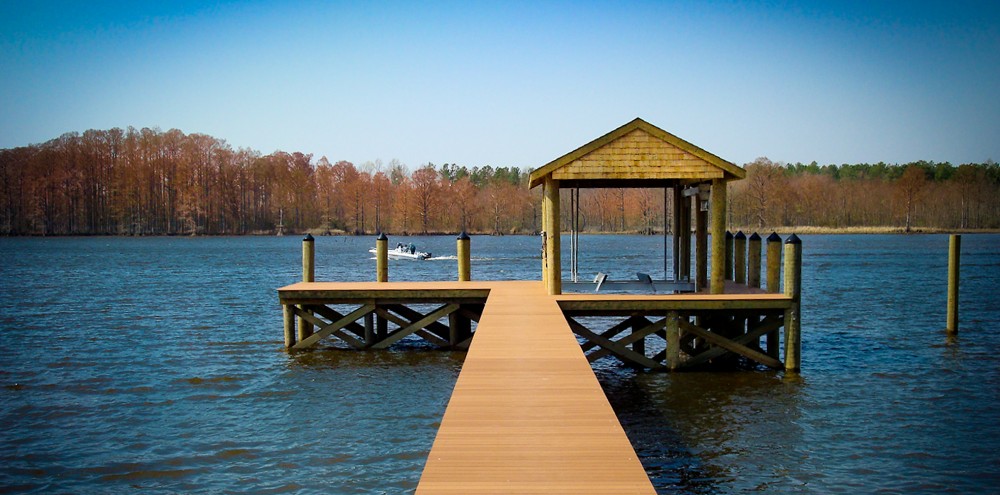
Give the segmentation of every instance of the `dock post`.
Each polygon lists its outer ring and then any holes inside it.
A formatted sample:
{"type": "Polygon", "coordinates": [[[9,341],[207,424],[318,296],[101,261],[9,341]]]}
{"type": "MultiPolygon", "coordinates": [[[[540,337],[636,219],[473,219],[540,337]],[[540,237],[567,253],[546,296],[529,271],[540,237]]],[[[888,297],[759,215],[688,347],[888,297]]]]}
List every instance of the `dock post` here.
{"type": "Polygon", "coordinates": [[[958,319],[960,268],[961,235],[954,234],[950,236],[949,243],[948,282],[947,313],[947,321],[946,332],[950,335],[958,334],[958,319]]]}
{"type": "Polygon", "coordinates": [[[785,368],[787,372],[798,372],[800,368],[800,357],[801,345],[800,336],[801,324],[800,320],[801,298],[801,267],[802,259],[800,239],[793,233],[785,240],[784,266],[785,272],[784,282],[785,288],[784,293],[793,299],[792,307],[785,311],[784,319],[785,337],[785,368]]]}
{"type": "MultiPolygon", "coordinates": [[[[315,241],[313,236],[307,233],[302,242],[302,282],[315,282],[315,241]]],[[[313,328],[312,324],[300,317],[298,324],[298,340],[300,341],[311,336],[313,332],[313,328]]]]}
{"type": "Polygon", "coordinates": [[[380,232],[376,240],[376,282],[388,282],[388,239],[386,235],[380,232]]]}
{"type": "Polygon", "coordinates": [[[780,236],[773,231],[767,239],[766,291],[770,293],[778,293],[780,290],[780,280],[781,266],[782,240],[780,236]]]}
{"type": "Polygon", "coordinates": [[[741,284],[746,284],[747,271],[746,262],[747,257],[746,242],[746,236],[742,231],[738,231],[734,238],[734,271],[735,269],[734,282],[741,284]]]}
{"type": "Polygon", "coordinates": [[[295,327],[295,318],[294,313],[292,310],[292,306],[288,305],[282,305],[283,312],[284,334],[285,348],[291,348],[296,344],[295,327]]]}
{"type": "Polygon", "coordinates": [[[543,200],[543,213],[546,228],[544,241],[546,266],[543,275],[546,282],[546,286],[550,295],[557,295],[561,293],[560,231],[560,200],[559,181],[547,176],[544,183],[543,200]]]}
{"type": "Polygon", "coordinates": [[[761,237],[755,232],[749,237],[748,244],[748,248],[747,285],[754,288],[760,288],[761,274],[761,237]]]}
{"type": "Polygon", "coordinates": [[[675,370],[679,368],[680,364],[679,354],[680,348],[679,315],[678,311],[672,311],[667,314],[666,329],[666,365],[668,370],[675,370]]]}
{"type": "Polygon", "coordinates": [[[712,261],[711,266],[710,294],[722,294],[725,290],[725,267],[726,263],[725,248],[725,232],[727,199],[727,183],[721,179],[713,179],[710,192],[711,225],[712,239],[711,255],[712,261]]]}
{"type": "Polygon", "coordinates": [[[725,233],[725,274],[724,278],[727,280],[734,280],[733,274],[734,272],[734,236],[728,229],[725,233]]]}
{"type": "MultiPolygon", "coordinates": [[[[780,288],[781,259],[782,253],[782,239],[773,231],[767,239],[766,291],[770,293],[778,293],[780,288]]],[[[766,334],[766,351],[768,355],[777,359],[779,356],[779,332],[776,330],[766,334]]]]}
{"type": "MultiPolygon", "coordinates": [[[[704,211],[700,206],[695,209],[695,247],[696,273],[695,277],[696,283],[695,288],[696,292],[702,291],[708,288],[708,271],[707,267],[708,253],[707,230],[707,211],[704,211]]],[[[696,195],[695,200],[700,200],[696,195]]]]}
{"type": "Polygon", "coordinates": [[[471,281],[470,251],[470,239],[466,232],[463,230],[457,238],[458,278],[459,281],[471,281]]]}

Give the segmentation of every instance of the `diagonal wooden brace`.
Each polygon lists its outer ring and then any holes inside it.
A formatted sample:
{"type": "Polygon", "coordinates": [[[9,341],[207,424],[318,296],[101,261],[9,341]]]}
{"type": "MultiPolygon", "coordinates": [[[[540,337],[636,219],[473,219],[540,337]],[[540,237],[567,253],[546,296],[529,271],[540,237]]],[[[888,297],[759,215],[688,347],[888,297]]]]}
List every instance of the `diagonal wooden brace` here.
{"type": "MultiPolygon", "coordinates": [[[[632,315],[623,321],[600,333],[600,336],[608,339],[612,339],[620,333],[634,324],[637,319],[645,319],[639,315],[632,315]]],[[[582,347],[585,352],[597,346],[597,344],[593,342],[587,342],[582,344],[582,347]]]]}
{"type": "Polygon", "coordinates": [[[375,308],[374,304],[366,304],[340,319],[332,323],[328,324],[306,312],[296,308],[295,313],[299,316],[309,320],[311,323],[324,326],[312,335],[296,344],[292,349],[303,349],[311,346],[320,340],[332,334],[344,340],[354,347],[358,348],[362,348],[364,344],[341,331],[342,328],[367,314],[371,313],[375,308]]]}
{"type": "Polygon", "coordinates": [[[656,369],[663,367],[659,363],[626,347],[622,344],[603,337],[591,331],[571,317],[566,317],[567,321],[575,333],[595,343],[601,347],[607,349],[624,362],[629,365],[636,365],[647,368],[656,369]]]}
{"type": "MultiPolygon", "coordinates": [[[[733,340],[734,343],[744,345],[757,339],[767,333],[778,329],[783,325],[783,321],[780,319],[767,318],[759,324],[751,328],[750,332],[733,340]]],[[[695,366],[731,351],[719,346],[717,346],[693,356],[688,360],[683,363],[683,367],[695,366]]]]}
{"type": "MultiPolygon", "coordinates": [[[[689,332],[703,338],[710,343],[726,350],[743,356],[758,362],[772,368],[780,369],[784,366],[780,361],[765,354],[747,347],[741,343],[726,338],[685,321],[680,321],[680,326],[685,332],[689,332]]],[[[745,343],[757,338],[771,330],[765,324],[757,327],[753,333],[744,335],[737,339],[745,343]]]]}
{"type": "MultiPolygon", "coordinates": [[[[376,310],[376,314],[381,317],[396,324],[400,328],[404,328],[409,326],[414,323],[402,317],[398,316],[383,308],[379,307],[376,310]]],[[[422,329],[414,332],[417,335],[440,347],[449,347],[450,343],[433,333],[422,329]]],[[[372,342],[371,346],[375,346],[380,342],[372,342]]]]}
{"type": "MultiPolygon", "coordinates": [[[[654,323],[648,323],[648,325],[637,331],[632,332],[632,333],[616,342],[622,345],[628,345],[641,339],[666,327],[666,319],[662,319],[654,323]]],[[[589,361],[593,362],[610,354],[609,349],[603,348],[595,351],[587,355],[589,361]]]]}
{"type": "Polygon", "coordinates": [[[441,318],[459,309],[461,305],[455,304],[447,304],[441,307],[409,325],[394,332],[386,338],[371,347],[378,349],[383,349],[409,335],[429,326],[441,318]]]}

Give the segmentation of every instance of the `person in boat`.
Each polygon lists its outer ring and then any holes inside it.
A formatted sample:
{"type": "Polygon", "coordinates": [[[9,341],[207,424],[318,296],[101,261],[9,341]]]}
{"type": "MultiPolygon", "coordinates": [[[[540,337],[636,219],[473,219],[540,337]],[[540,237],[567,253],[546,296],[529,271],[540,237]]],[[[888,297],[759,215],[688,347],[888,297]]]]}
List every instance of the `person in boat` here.
{"type": "Polygon", "coordinates": [[[403,246],[401,242],[398,242],[397,245],[396,250],[399,251],[403,251],[403,246]]]}
{"type": "Polygon", "coordinates": [[[409,243],[408,248],[409,253],[411,254],[415,254],[416,250],[415,246],[413,243],[409,243]]]}

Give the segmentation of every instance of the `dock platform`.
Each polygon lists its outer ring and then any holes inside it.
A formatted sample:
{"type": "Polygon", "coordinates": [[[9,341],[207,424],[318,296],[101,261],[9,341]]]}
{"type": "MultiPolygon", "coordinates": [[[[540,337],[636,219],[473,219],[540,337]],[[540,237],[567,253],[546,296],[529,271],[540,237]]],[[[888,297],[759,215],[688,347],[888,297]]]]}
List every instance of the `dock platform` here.
{"type": "Polygon", "coordinates": [[[779,369],[782,363],[750,342],[778,329],[793,301],[788,295],[767,293],[662,295],[548,294],[542,281],[468,281],[464,282],[300,282],[278,290],[285,313],[286,333],[291,348],[306,348],[327,337],[339,338],[353,348],[383,348],[409,335],[417,335],[442,347],[469,349],[417,488],[417,494],[568,493],[656,493],[590,366],[592,360],[611,355],[632,366],[679,369],[682,362],[700,362],[726,353],[739,354],[779,369]],[[717,313],[726,315],[729,329],[736,314],[744,329],[735,336],[712,330],[703,322],[717,313]],[[579,321],[588,316],[626,318],[609,330],[595,332],[579,321]],[[649,357],[644,341],[657,335],[667,342],[664,349],[649,357]],[[293,331],[296,318],[317,331],[293,331]]]}

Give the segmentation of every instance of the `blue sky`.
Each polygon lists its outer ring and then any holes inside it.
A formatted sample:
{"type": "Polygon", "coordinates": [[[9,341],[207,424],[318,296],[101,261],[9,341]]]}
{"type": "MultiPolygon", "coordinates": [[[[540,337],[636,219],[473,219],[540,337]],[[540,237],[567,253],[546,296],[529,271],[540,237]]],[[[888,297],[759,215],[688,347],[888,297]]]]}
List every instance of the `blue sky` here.
{"type": "Polygon", "coordinates": [[[0,149],[43,142],[65,132],[133,126],[205,133],[260,152],[297,151],[356,162],[399,159],[414,169],[425,162],[536,168],[638,116],[739,165],[764,155],[776,161],[810,163],[904,162],[921,159],[958,163],[1000,160],[1000,2],[452,2],[104,2],[0,1],[0,149]]]}

